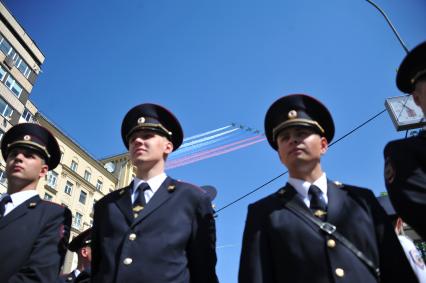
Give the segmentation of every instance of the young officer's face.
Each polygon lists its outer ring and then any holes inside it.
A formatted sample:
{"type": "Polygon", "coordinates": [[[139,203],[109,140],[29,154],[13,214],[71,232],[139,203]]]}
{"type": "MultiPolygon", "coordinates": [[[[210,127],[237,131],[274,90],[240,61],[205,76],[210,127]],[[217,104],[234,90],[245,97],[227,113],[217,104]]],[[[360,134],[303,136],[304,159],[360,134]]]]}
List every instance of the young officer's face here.
{"type": "Polygon", "coordinates": [[[281,131],[277,137],[278,152],[281,162],[290,170],[298,170],[300,166],[304,166],[308,164],[314,165],[318,163],[319,165],[321,156],[327,151],[328,145],[327,140],[323,137],[322,137],[310,128],[300,127],[292,127],[281,131]]]}
{"type": "Polygon", "coordinates": [[[143,164],[150,163],[156,163],[162,160],[164,160],[167,155],[173,151],[173,145],[167,138],[157,134],[156,132],[152,131],[141,130],[134,133],[130,136],[129,143],[129,150],[130,158],[133,164],[137,167],[143,164]]]}
{"type": "Polygon", "coordinates": [[[38,181],[42,177],[48,172],[48,167],[43,159],[36,153],[32,150],[23,148],[15,148],[10,151],[7,157],[6,162],[6,171],[9,182],[13,182],[15,180],[19,180],[29,182],[38,181]]]}

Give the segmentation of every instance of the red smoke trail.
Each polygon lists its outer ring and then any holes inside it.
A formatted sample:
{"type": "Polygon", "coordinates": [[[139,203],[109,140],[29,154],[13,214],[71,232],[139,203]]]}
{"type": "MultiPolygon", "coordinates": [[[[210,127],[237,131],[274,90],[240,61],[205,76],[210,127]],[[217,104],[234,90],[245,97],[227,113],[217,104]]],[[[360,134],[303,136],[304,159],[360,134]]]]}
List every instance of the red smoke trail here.
{"type": "Polygon", "coordinates": [[[209,158],[224,154],[230,152],[255,144],[263,141],[267,138],[263,138],[247,143],[234,147],[225,150],[214,152],[210,154],[205,155],[196,157],[192,159],[189,159],[180,163],[174,164],[170,166],[167,166],[167,169],[171,169],[179,167],[186,165],[209,158]]]}
{"type": "Polygon", "coordinates": [[[255,136],[237,141],[232,143],[223,145],[218,147],[203,151],[195,153],[194,154],[175,159],[168,162],[167,163],[168,167],[176,163],[180,163],[185,161],[186,160],[194,158],[208,154],[234,146],[235,146],[242,143],[248,142],[252,140],[256,139],[262,135],[255,135],[255,136]]]}

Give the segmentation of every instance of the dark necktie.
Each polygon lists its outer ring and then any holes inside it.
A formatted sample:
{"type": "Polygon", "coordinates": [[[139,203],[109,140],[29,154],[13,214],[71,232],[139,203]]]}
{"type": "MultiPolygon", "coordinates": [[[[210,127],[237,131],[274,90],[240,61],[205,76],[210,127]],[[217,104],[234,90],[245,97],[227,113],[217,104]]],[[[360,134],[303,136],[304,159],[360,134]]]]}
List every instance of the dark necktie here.
{"type": "Polygon", "coordinates": [[[145,183],[140,184],[137,189],[138,194],[133,204],[133,208],[132,208],[134,216],[134,218],[137,218],[139,216],[139,212],[146,206],[146,202],[144,192],[150,188],[148,184],[149,183],[143,182],[145,183]]]}
{"type": "Polygon", "coordinates": [[[317,186],[313,185],[311,185],[308,193],[311,197],[310,202],[310,208],[312,212],[314,215],[322,220],[325,220],[327,212],[327,206],[322,192],[317,186]]]}
{"type": "Polygon", "coordinates": [[[0,219],[4,216],[6,204],[12,201],[10,195],[6,194],[5,194],[1,200],[0,203],[0,219]]]}

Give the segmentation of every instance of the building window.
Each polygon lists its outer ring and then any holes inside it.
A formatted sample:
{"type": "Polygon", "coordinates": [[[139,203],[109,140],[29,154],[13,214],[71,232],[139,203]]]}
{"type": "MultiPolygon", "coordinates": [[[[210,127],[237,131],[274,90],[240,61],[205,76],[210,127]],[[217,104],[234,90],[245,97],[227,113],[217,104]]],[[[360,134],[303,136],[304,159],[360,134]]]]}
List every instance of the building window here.
{"type": "Polygon", "coordinates": [[[0,36],[0,50],[6,55],[8,55],[12,48],[11,46],[5,39],[1,34],[0,36]]]}
{"type": "Polygon", "coordinates": [[[5,184],[7,179],[6,178],[6,172],[2,169],[0,169],[0,182],[1,184],[5,184]]]}
{"type": "Polygon", "coordinates": [[[0,67],[0,81],[4,81],[3,80],[7,72],[1,65],[0,67]]]}
{"type": "Polygon", "coordinates": [[[33,122],[33,116],[26,107],[23,112],[21,117],[26,121],[29,122],[33,122]]]}
{"type": "Polygon", "coordinates": [[[31,70],[28,66],[28,65],[15,51],[6,39],[0,33],[0,50],[7,56],[12,56],[12,57],[14,64],[19,71],[27,78],[28,78],[31,72],[31,70]]]}
{"type": "Polygon", "coordinates": [[[87,170],[85,170],[84,175],[84,179],[89,182],[90,182],[91,177],[91,173],[87,170]]]}
{"type": "Polygon", "coordinates": [[[44,196],[44,200],[52,201],[51,200],[53,199],[52,195],[51,195],[47,193],[46,192],[44,196]]]}
{"type": "Polygon", "coordinates": [[[96,186],[96,190],[99,191],[103,190],[102,189],[103,182],[101,180],[97,180],[96,186]]]}
{"type": "Polygon", "coordinates": [[[15,96],[19,98],[22,92],[22,86],[18,83],[16,81],[11,75],[9,75],[6,80],[5,84],[15,95],[15,96]]]}
{"type": "Polygon", "coordinates": [[[64,154],[64,153],[62,150],[60,153],[60,162],[62,162],[64,154]]]}
{"type": "Polygon", "coordinates": [[[73,225],[74,227],[79,229],[81,227],[82,219],[82,214],[78,212],[77,211],[74,218],[73,225]]]}
{"type": "Polygon", "coordinates": [[[83,191],[80,192],[79,201],[80,203],[84,204],[86,203],[87,193],[83,191]]]}
{"type": "Polygon", "coordinates": [[[4,116],[5,117],[10,117],[12,115],[13,111],[13,110],[10,106],[10,105],[5,102],[1,97],[0,99],[0,114],[4,116]]]}
{"type": "Polygon", "coordinates": [[[22,60],[18,54],[16,54],[15,59],[15,65],[18,70],[27,78],[28,78],[31,71],[27,64],[26,64],[24,60],[22,60]]]}
{"type": "Polygon", "coordinates": [[[66,194],[71,195],[73,187],[73,184],[71,182],[67,181],[65,186],[64,191],[66,194]]]}
{"type": "Polygon", "coordinates": [[[70,168],[72,169],[70,170],[77,171],[77,169],[78,165],[76,161],[72,160],[70,168]]]}
{"type": "Polygon", "coordinates": [[[47,175],[47,185],[53,188],[55,188],[57,183],[58,175],[59,174],[53,171],[49,171],[47,175]]]}

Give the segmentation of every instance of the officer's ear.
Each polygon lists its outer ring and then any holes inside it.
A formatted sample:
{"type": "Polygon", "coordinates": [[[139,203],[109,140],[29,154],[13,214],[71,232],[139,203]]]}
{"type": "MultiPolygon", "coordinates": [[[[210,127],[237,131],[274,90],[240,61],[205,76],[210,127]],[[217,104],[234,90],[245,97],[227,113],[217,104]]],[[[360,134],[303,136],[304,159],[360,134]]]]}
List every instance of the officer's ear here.
{"type": "Polygon", "coordinates": [[[416,105],[420,106],[420,100],[419,96],[422,95],[421,89],[422,87],[425,88],[424,84],[426,84],[426,77],[423,78],[420,79],[419,78],[415,84],[415,87],[413,92],[411,93],[413,97],[414,101],[416,104],[416,105]]]}
{"type": "Polygon", "coordinates": [[[328,143],[327,139],[323,136],[321,136],[321,153],[322,155],[326,153],[328,149],[328,143]]]}
{"type": "Polygon", "coordinates": [[[82,257],[87,258],[89,256],[89,252],[88,248],[90,247],[86,246],[80,249],[80,253],[82,257]]]}
{"type": "Polygon", "coordinates": [[[415,91],[412,93],[413,99],[416,105],[420,106],[419,94],[415,91]]]}
{"type": "Polygon", "coordinates": [[[39,178],[42,178],[47,174],[49,170],[48,166],[44,160],[42,162],[41,170],[40,168],[39,178]]]}
{"type": "Polygon", "coordinates": [[[166,139],[165,148],[164,153],[168,155],[169,154],[173,151],[173,144],[170,140],[166,139]]]}

